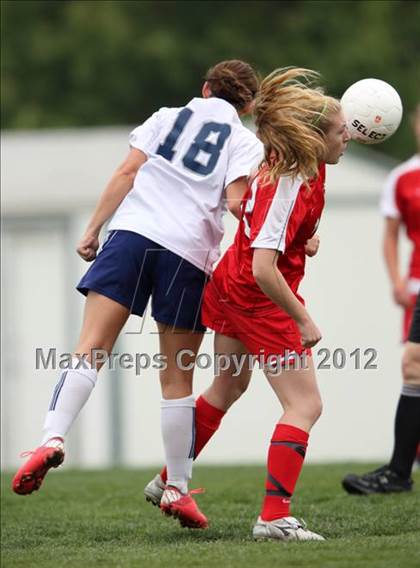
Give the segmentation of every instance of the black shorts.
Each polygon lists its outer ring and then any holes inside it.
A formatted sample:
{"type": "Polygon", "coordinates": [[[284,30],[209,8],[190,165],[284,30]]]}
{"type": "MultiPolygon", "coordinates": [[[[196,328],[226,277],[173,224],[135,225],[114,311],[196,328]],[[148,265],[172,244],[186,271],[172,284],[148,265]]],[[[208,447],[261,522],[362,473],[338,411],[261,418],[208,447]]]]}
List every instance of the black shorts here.
{"type": "Polygon", "coordinates": [[[408,341],[416,343],[420,343],[420,292],[419,292],[414,310],[411,326],[408,338],[408,341]]]}
{"type": "Polygon", "coordinates": [[[207,277],[205,273],[184,259],[160,245],[143,236],[133,232],[122,230],[115,230],[110,233],[96,259],[76,287],[84,296],[91,290],[116,301],[129,309],[132,314],[142,316],[151,296],[152,302],[152,317],[158,322],[203,333],[206,329],[201,322],[201,304],[207,277]]]}

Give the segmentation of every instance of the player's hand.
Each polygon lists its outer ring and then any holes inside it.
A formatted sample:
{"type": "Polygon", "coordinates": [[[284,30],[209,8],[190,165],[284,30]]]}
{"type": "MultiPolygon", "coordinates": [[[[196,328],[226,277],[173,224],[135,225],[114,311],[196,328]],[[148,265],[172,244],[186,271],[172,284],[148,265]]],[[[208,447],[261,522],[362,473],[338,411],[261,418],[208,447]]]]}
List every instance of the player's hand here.
{"type": "Polygon", "coordinates": [[[322,336],[320,331],[311,319],[308,319],[303,322],[297,324],[299,328],[301,335],[301,341],[303,346],[309,348],[315,345],[321,340],[322,336]]]}
{"type": "Polygon", "coordinates": [[[410,294],[407,288],[406,281],[401,280],[394,286],[393,291],[393,297],[396,304],[402,306],[400,307],[406,308],[411,307],[412,303],[412,299],[410,294]]]}
{"type": "Polygon", "coordinates": [[[317,254],[320,244],[320,238],[316,233],[314,236],[309,239],[308,240],[305,245],[305,252],[307,256],[312,257],[317,254]]]}
{"type": "Polygon", "coordinates": [[[77,252],[81,258],[88,262],[93,261],[96,257],[96,253],[99,247],[99,240],[97,235],[85,234],[81,240],[77,248],[77,252]]]}

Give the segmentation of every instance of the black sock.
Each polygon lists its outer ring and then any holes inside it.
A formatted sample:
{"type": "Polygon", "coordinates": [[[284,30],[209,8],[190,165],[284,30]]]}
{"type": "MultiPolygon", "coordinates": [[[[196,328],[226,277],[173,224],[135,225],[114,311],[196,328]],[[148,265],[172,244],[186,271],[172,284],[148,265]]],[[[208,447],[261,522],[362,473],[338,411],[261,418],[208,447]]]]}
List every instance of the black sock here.
{"type": "Polygon", "coordinates": [[[402,391],[399,401],[396,414],[394,431],[395,437],[393,454],[389,465],[390,469],[404,479],[410,478],[412,468],[416,455],[417,447],[420,441],[420,385],[404,385],[402,391]]]}

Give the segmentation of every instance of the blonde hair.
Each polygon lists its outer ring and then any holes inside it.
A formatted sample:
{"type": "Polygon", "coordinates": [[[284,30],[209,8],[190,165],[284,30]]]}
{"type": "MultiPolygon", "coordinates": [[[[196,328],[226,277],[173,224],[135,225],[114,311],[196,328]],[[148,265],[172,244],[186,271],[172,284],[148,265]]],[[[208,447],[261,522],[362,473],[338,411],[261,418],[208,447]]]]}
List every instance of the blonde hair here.
{"type": "Polygon", "coordinates": [[[254,111],[258,135],[265,147],[265,161],[268,167],[270,180],[273,181],[284,175],[296,176],[301,175],[306,182],[317,175],[319,164],[327,152],[325,136],[330,126],[332,118],[341,108],[339,101],[324,94],[323,90],[315,85],[320,75],[312,70],[291,67],[275,70],[262,81],[256,100],[254,111]]]}

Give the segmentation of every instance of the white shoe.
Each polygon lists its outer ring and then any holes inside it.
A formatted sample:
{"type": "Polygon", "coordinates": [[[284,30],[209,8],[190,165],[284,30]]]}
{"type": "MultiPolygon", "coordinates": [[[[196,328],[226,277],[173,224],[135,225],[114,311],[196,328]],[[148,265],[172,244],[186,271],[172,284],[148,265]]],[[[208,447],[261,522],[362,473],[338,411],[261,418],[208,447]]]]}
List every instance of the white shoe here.
{"type": "Polygon", "coordinates": [[[165,485],[159,473],[146,485],[144,489],[144,493],[146,500],[156,506],[160,506],[161,499],[165,489],[165,485]]]}
{"type": "Polygon", "coordinates": [[[264,521],[259,517],[253,529],[253,536],[255,540],[270,539],[275,539],[287,542],[290,541],[316,540],[321,541],[326,540],[322,536],[308,530],[305,523],[293,517],[286,517],[270,521],[264,521]]]}

